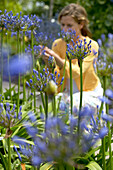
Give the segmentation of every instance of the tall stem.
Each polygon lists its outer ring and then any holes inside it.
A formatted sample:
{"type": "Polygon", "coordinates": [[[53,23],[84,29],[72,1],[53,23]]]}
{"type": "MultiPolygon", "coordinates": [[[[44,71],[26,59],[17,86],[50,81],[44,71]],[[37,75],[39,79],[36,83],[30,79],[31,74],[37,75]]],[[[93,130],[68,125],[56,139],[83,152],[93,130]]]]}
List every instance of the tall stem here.
{"type": "MultiPolygon", "coordinates": [[[[109,153],[110,165],[110,169],[112,169],[112,155],[111,142],[111,134],[110,121],[109,123],[108,121],[107,126],[109,130],[108,133],[108,137],[109,141],[108,139],[109,145],[109,153]]],[[[105,96],[105,92],[107,88],[107,86],[106,88],[107,84],[106,86],[107,78],[105,75],[103,78],[104,90],[104,94],[105,96]]],[[[109,114],[109,107],[107,103],[106,104],[106,114],[109,114]]]]}
{"type": "Polygon", "coordinates": [[[2,90],[3,86],[2,88],[3,75],[3,35],[4,31],[2,26],[1,37],[1,55],[0,53],[1,57],[0,55],[1,62],[0,60],[1,66],[0,74],[1,72],[0,77],[0,94],[2,94],[3,90],[2,92],[3,88],[2,90]]]}
{"type": "Polygon", "coordinates": [[[45,92],[45,111],[46,121],[48,117],[48,96],[45,92]]]}
{"type": "MultiPolygon", "coordinates": [[[[23,99],[24,103],[26,100],[26,96],[25,83],[25,75],[23,75],[23,99]]],[[[25,31],[23,31],[23,53],[25,53],[25,31]]]]}
{"type": "MultiPolygon", "coordinates": [[[[33,30],[31,30],[31,47],[32,51],[33,63],[33,69],[35,66],[34,59],[34,55],[33,42],[33,30]]],[[[34,113],[36,110],[36,93],[34,89],[34,113]]]]}
{"type": "MultiPolygon", "coordinates": [[[[103,170],[106,170],[105,155],[105,136],[102,140],[102,160],[103,166],[103,170]]],[[[103,90],[103,95],[105,95],[106,85],[106,76],[103,76],[103,88],[104,92],[103,90]]],[[[103,109],[103,104],[102,107],[103,109]]]]}
{"type": "Polygon", "coordinates": [[[70,100],[71,112],[71,116],[73,112],[73,85],[72,72],[72,66],[71,59],[69,59],[70,73],[70,100]]]}
{"type": "MultiPolygon", "coordinates": [[[[10,96],[10,100],[12,101],[11,86],[11,78],[9,68],[9,56],[10,58],[9,53],[9,48],[8,50],[8,72],[9,84],[10,96]]],[[[8,48],[8,42],[9,38],[8,35],[9,35],[7,31],[7,39],[6,40],[7,42],[6,43],[8,48]]],[[[9,44],[10,44],[10,43],[9,42],[9,44]]]]}
{"type": "MultiPolygon", "coordinates": [[[[17,116],[18,118],[19,106],[19,102],[20,88],[20,74],[19,72],[18,79],[18,92],[17,105],[17,116]]],[[[19,30],[17,32],[17,55],[19,55],[19,30]]],[[[19,56],[19,57],[20,57],[21,56],[19,56]]]]}
{"type": "Polygon", "coordinates": [[[82,69],[82,59],[80,59],[80,101],[79,110],[81,110],[82,106],[82,102],[83,88],[83,82],[82,69]]]}
{"type": "Polygon", "coordinates": [[[11,170],[11,154],[10,141],[11,141],[10,137],[6,140],[8,140],[8,170],[11,170]]]}
{"type": "MultiPolygon", "coordinates": [[[[82,102],[83,88],[83,82],[82,69],[82,57],[80,60],[80,100],[79,111],[79,113],[82,107],[82,102]]],[[[78,115],[78,137],[79,138],[80,129],[80,115],[78,115]]],[[[80,140],[78,139],[78,141],[80,140]]]]}
{"type": "Polygon", "coordinates": [[[52,100],[53,104],[53,116],[56,116],[57,115],[56,104],[56,99],[54,94],[53,98],[53,102],[52,100]]]}

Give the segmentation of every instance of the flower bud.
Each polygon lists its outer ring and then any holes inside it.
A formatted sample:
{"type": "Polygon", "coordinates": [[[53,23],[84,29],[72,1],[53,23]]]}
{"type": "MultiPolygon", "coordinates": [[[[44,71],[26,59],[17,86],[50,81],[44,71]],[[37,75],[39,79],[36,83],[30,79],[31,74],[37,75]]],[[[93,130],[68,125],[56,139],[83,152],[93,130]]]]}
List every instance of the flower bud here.
{"type": "Polygon", "coordinates": [[[46,86],[45,91],[48,95],[55,95],[57,92],[57,86],[53,80],[52,80],[48,82],[46,86]]]}

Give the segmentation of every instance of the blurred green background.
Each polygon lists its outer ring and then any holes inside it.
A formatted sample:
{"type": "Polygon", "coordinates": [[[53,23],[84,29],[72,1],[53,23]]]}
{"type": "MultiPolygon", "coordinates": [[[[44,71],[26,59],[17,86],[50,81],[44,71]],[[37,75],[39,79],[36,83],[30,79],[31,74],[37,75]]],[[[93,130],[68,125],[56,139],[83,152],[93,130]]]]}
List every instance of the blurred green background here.
{"type": "Polygon", "coordinates": [[[35,14],[43,18],[45,18],[49,19],[53,22],[57,20],[58,14],[62,8],[66,5],[70,3],[78,3],[84,7],[85,7],[86,10],[88,14],[88,18],[90,22],[89,21],[89,26],[93,35],[93,39],[97,40],[101,35],[103,32],[106,36],[109,33],[113,33],[113,0],[73,0],[42,0],[18,0],[0,0],[0,10],[4,11],[4,9],[7,9],[7,11],[13,11],[14,15],[19,12],[22,11],[22,13],[26,15],[29,14],[35,14]]]}

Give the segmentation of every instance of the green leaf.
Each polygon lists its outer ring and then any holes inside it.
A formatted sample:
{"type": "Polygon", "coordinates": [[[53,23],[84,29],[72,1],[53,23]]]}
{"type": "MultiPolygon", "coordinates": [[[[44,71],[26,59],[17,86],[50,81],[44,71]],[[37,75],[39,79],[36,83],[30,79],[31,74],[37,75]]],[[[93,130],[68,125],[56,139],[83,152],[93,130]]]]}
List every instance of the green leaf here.
{"type": "Polygon", "coordinates": [[[4,169],[4,170],[8,170],[7,167],[8,164],[6,159],[4,157],[2,153],[0,151],[0,157],[2,165],[4,169]]]}
{"type": "Polygon", "coordinates": [[[84,158],[87,159],[93,154],[100,149],[100,146],[97,147],[93,149],[92,147],[91,151],[88,152],[84,158]]]}
{"type": "Polygon", "coordinates": [[[14,132],[11,137],[14,137],[18,132],[20,130],[21,126],[19,126],[14,132]]]}
{"type": "Polygon", "coordinates": [[[54,164],[54,162],[50,162],[46,163],[42,166],[41,165],[40,170],[49,170],[54,164]]]}
{"type": "Polygon", "coordinates": [[[86,167],[90,170],[102,170],[102,169],[99,165],[99,164],[94,161],[91,161],[86,167]]]}

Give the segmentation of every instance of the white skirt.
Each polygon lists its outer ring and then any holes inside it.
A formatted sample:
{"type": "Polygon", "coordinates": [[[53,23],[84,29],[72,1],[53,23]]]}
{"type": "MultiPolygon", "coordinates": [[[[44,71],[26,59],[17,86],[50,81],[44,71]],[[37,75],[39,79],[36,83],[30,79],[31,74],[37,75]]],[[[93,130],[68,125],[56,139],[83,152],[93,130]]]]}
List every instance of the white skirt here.
{"type": "MultiPolygon", "coordinates": [[[[90,106],[95,109],[97,109],[97,105],[98,107],[98,109],[101,105],[101,102],[99,98],[100,97],[104,96],[103,95],[103,87],[102,89],[100,82],[99,85],[92,91],[83,91],[82,98],[82,107],[86,106],[86,105],[90,106]]],[[[80,92],[76,92],[74,93],[73,94],[73,107],[76,107],[79,111],[80,99],[80,92]]],[[[61,100],[66,103],[70,103],[70,98],[69,93],[65,92],[61,93],[56,97],[61,96],[62,96],[62,99],[61,100]]]]}

